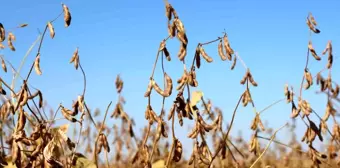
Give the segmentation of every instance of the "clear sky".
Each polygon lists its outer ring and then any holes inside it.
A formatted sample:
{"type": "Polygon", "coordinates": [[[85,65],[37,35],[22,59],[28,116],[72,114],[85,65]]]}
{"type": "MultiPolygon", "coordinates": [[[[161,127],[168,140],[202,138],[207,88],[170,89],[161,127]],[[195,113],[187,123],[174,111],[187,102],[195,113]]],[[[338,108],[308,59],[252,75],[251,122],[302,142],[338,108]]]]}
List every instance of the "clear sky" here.
{"type": "MultiPolygon", "coordinates": [[[[167,20],[165,14],[165,7],[162,0],[152,1],[74,1],[66,0],[62,2],[70,8],[72,16],[72,22],[70,27],[66,29],[61,17],[54,25],[56,34],[53,40],[47,35],[41,50],[41,68],[44,75],[38,76],[34,73],[29,83],[41,89],[45,98],[55,110],[61,101],[67,106],[82,92],[83,84],[81,72],[75,70],[73,66],[69,61],[76,47],[79,47],[79,55],[87,76],[87,87],[86,100],[92,109],[99,108],[104,112],[107,105],[110,101],[116,102],[117,98],[114,83],[117,74],[121,74],[124,84],[123,95],[127,102],[124,109],[135,119],[138,129],[147,124],[143,115],[148,101],[143,96],[146,89],[160,41],[167,36],[167,20]]],[[[284,84],[288,83],[298,90],[303,72],[309,35],[306,19],[308,12],[312,12],[318,22],[321,33],[312,37],[314,46],[317,52],[321,53],[329,39],[333,41],[334,56],[337,57],[339,42],[340,13],[338,9],[340,2],[335,0],[325,1],[290,0],[278,1],[261,0],[257,1],[223,0],[214,0],[204,1],[200,0],[174,1],[170,0],[184,24],[189,41],[188,54],[185,61],[191,62],[197,43],[210,41],[221,35],[224,30],[228,33],[232,48],[237,51],[250,69],[259,86],[251,90],[257,109],[260,110],[275,101],[284,97],[283,90],[284,84]]],[[[14,27],[22,23],[29,23],[28,27],[14,31],[17,39],[14,43],[17,51],[1,50],[0,52],[17,67],[28,49],[38,36],[38,29],[42,31],[47,21],[51,20],[61,12],[61,1],[46,1],[40,0],[32,1],[6,0],[0,4],[4,7],[0,11],[1,18],[0,22],[7,28],[14,27]]],[[[205,47],[206,52],[214,58],[214,63],[208,64],[203,60],[202,67],[196,71],[199,84],[198,89],[204,92],[206,98],[212,99],[213,105],[222,109],[225,123],[230,121],[233,109],[245,88],[239,83],[245,72],[239,61],[234,71],[230,71],[231,62],[222,62],[217,53],[217,43],[205,47]]],[[[290,104],[281,103],[261,115],[262,121],[268,121],[268,126],[275,129],[290,121],[290,104]]],[[[165,70],[172,78],[174,82],[182,75],[183,67],[181,63],[177,58],[179,43],[177,39],[169,40],[167,45],[173,60],[165,63],[165,70]]],[[[232,135],[236,135],[238,130],[242,131],[248,141],[250,137],[249,125],[255,114],[250,108],[242,108],[237,113],[232,135]]],[[[325,107],[325,96],[316,96],[314,91],[320,89],[314,85],[311,90],[304,93],[318,114],[323,115],[325,107]]],[[[324,56],[320,63],[311,58],[310,69],[313,76],[326,65],[328,57],[324,56]]],[[[176,133],[183,142],[191,147],[191,141],[185,138],[188,132],[187,127],[182,129],[176,124],[176,133]]],[[[27,74],[29,67],[35,56],[37,49],[37,45],[29,56],[22,72],[23,77],[27,74]]],[[[338,60],[334,60],[333,80],[340,82],[338,60]]],[[[152,105],[159,113],[161,102],[161,96],[155,96],[152,100],[152,105]]],[[[156,70],[155,78],[160,83],[162,79],[161,68],[159,63],[156,70]]],[[[299,119],[298,137],[301,138],[305,128],[299,119]]],[[[288,130],[284,129],[279,136],[286,142],[288,130]]],[[[166,100],[166,106],[168,111],[175,95],[166,100]]],[[[11,80],[11,73],[5,74],[1,71],[1,77],[11,80]]],[[[113,125],[114,120],[108,120],[108,125],[113,125]]],[[[184,119],[185,124],[192,123],[184,119]]]]}

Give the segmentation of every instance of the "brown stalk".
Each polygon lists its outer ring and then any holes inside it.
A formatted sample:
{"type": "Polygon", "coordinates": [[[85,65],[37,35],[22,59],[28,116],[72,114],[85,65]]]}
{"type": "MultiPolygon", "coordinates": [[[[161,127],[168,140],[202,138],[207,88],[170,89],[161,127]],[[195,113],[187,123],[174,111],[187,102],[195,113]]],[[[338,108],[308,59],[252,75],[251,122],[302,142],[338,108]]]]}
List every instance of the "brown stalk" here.
{"type": "Polygon", "coordinates": [[[270,145],[274,139],[278,131],[279,131],[287,125],[289,123],[287,123],[275,131],[273,135],[272,135],[270,140],[266,147],[262,153],[260,155],[253,163],[250,167],[251,168],[253,168],[255,165],[262,157],[268,149],[270,145]]]}
{"type": "MultiPolygon", "coordinates": [[[[98,135],[101,135],[102,132],[105,124],[105,122],[107,115],[109,109],[112,103],[112,101],[110,101],[109,105],[108,105],[106,110],[105,113],[104,118],[101,125],[101,128],[100,128],[95,141],[94,150],[95,148],[94,153],[94,155],[93,155],[95,162],[96,166],[98,166],[98,162],[97,149],[97,145],[96,145],[98,142],[100,136],[98,135]]],[[[77,143],[76,145],[75,149],[77,147],[77,143]]]]}
{"type": "MultiPolygon", "coordinates": [[[[234,110],[230,124],[229,128],[228,128],[227,132],[223,138],[223,142],[225,142],[228,137],[229,134],[233,124],[235,118],[236,112],[242,99],[243,95],[244,94],[242,94],[239,99],[237,104],[234,110]]],[[[213,156],[208,167],[210,168],[211,167],[214,160],[218,155],[218,154],[222,148],[223,147],[219,147],[213,156]]]]}

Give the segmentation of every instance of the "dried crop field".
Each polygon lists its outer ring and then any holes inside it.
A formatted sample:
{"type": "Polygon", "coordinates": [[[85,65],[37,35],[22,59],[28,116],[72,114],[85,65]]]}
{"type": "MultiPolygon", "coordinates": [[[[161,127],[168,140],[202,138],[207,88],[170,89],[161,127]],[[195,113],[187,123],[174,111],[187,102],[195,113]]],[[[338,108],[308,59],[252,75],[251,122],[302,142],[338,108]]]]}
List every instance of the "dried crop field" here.
{"type": "MultiPolygon", "coordinates": [[[[45,63],[39,60],[47,55],[40,50],[42,46],[49,45],[49,41],[54,39],[61,24],[65,31],[74,24],[73,9],[63,2],[60,7],[61,13],[47,21],[37,41],[37,51],[27,51],[35,55],[35,60],[28,60],[30,67],[27,74],[17,72],[19,67],[14,67],[9,56],[1,54],[2,75],[14,76],[12,81],[0,75],[1,105],[0,109],[1,131],[0,165],[7,168],[18,167],[64,168],[125,167],[159,168],[182,167],[226,167],[251,168],[340,167],[340,159],[338,155],[340,144],[340,126],[337,121],[340,102],[339,92],[340,86],[331,76],[337,65],[333,53],[332,39],[321,42],[324,46],[316,46],[312,37],[324,34],[312,13],[306,13],[305,28],[310,32],[306,36],[306,48],[305,63],[295,75],[301,75],[298,87],[283,83],[282,88],[283,99],[268,103],[264,109],[256,108],[253,89],[262,85],[257,79],[259,74],[254,74],[252,70],[237,52],[232,39],[226,30],[222,33],[211,33],[211,40],[201,42],[197,44],[189,43],[190,38],[186,24],[181,17],[182,12],[166,0],[164,0],[164,20],[167,24],[167,32],[160,40],[154,59],[149,65],[153,65],[145,87],[144,95],[135,95],[146,98],[144,114],[146,125],[142,128],[136,127],[134,115],[124,110],[126,101],[122,93],[125,84],[121,76],[117,75],[114,85],[118,102],[111,101],[103,112],[90,109],[87,100],[87,82],[86,72],[81,63],[80,48],[76,47],[73,53],[69,53],[69,65],[83,77],[82,94],[73,96],[72,107],[60,103],[57,109],[47,114],[44,93],[38,88],[34,87],[33,75],[40,76],[45,74],[40,65],[45,63]],[[204,95],[204,90],[199,91],[198,71],[215,62],[224,62],[229,64],[229,72],[239,68],[245,75],[229,80],[238,82],[244,89],[235,100],[232,112],[227,112],[213,105],[213,101],[204,95]],[[267,127],[263,120],[264,113],[279,103],[285,103],[292,112],[285,118],[294,121],[275,128],[267,127]],[[245,137],[232,134],[230,130],[235,129],[235,119],[240,108],[250,107],[253,111],[253,119],[248,128],[252,133],[252,137],[245,137]],[[305,92],[315,90],[319,99],[325,99],[324,111],[316,111],[305,92]],[[175,61],[182,63],[182,72],[179,79],[170,76],[168,68],[175,61]],[[286,142],[277,138],[282,129],[288,129],[294,140],[286,142]],[[185,137],[180,136],[176,131],[184,128],[189,122],[192,126],[185,137]],[[304,135],[296,134],[295,122],[304,124],[304,135]],[[166,43],[170,41],[179,41],[178,50],[170,50],[166,43]],[[161,96],[161,110],[156,109],[152,97],[161,96]],[[192,151],[187,151],[182,139],[188,139],[192,144],[192,151]],[[194,55],[189,55],[189,44],[195,47],[194,55]],[[310,71],[310,63],[318,65],[319,69],[310,71]],[[161,81],[155,78],[156,71],[161,71],[161,81]],[[76,126],[73,136],[69,136],[70,128],[76,126]],[[206,52],[208,47],[215,48],[215,53],[206,52]],[[165,108],[165,104],[171,104],[170,108],[165,108]],[[320,143],[327,148],[320,149],[320,143]],[[103,116],[103,120],[98,120],[98,116],[103,116]],[[15,84],[21,85],[17,90],[15,84]],[[60,113],[63,117],[57,118],[60,113]],[[169,99],[174,95],[175,99],[169,99]]],[[[0,23],[0,49],[16,52],[16,45],[20,42],[15,33],[31,25],[24,23],[16,26],[0,23]]]]}

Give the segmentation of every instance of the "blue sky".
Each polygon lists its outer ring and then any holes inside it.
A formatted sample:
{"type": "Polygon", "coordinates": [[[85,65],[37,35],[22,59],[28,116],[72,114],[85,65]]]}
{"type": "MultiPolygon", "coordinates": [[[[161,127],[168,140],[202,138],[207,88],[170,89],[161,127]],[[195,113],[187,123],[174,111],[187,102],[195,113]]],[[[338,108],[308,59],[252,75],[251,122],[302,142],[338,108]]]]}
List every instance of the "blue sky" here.
{"type": "MultiPolygon", "coordinates": [[[[61,101],[67,107],[82,92],[83,84],[81,72],[74,69],[73,65],[68,63],[76,47],[79,47],[80,58],[88,79],[86,98],[88,103],[92,109],[99,108],[104,112],[107,105],[110,101],[116,102],[117,98],[114,83],[117,74],[121,74],[124,84],[123,95],[127,101],[125,108],[128,114],[135,119],[138,129],[147,124],[144,115],[147,99],[143,97],[160,41],[167,37],[167,20],[165,16],[165,7],[163,1],[114,1],[74,1],[67,0],[63,1],[70,9],[72,16],[72,22],[70,27],[66,29],[61,17],[54,25],[56,34],[53,40],[47,35],[41,50],[41,68],[43,72],[42,76],[33,75],[29,82],[36,87],[40,88],[49,104],[55,109],[61,101]]],[[[340,2],[335,0],[326,2],[301,0],[297,1],[290,0],[280,1],[255,1],[221,0],[199,1],[189,0],[185,1],[169,1],[177,11],[186,28],[189,41],[187,62],[191,62],[197,43],[210,41],[221,35],[224,30],[228,33],[232,48],[237,51],[250,69],[259,86],[251,90],[257,109],[260,110],[275,101],[284,97],[283,90],[284,84],[288,83],[294,86],[297,92],[301,81],[309,35],[306,19],[308,12],[312,12],[320,26],[321,33],[312,37],[314,46],[317,52],[321,53],[329,39],[333,41],[334,56],[337,57],[339,42],[340,12],[337,8],[340,2]]],[[[0,12],[2,17],[0,21],[6,27],[14,27],[22,23],[29,23],[27,28],[14,30],[17,40],[13,43],[18,51],[12,52],[7,49],[0,52],[17,67],[28,49],[38,36],[38,29],[42,32],[46,23],[61,12],[61,1],[23,1],[14,0],[1,2],[4,7],[0,12]]],[[[239,61],[234,71],[230,71],[230,62],[222,62],[217,54],[217,43],[205,47],[206,52],[214,58],[214,62],[210,64],[203,61],[202,67],[196,71],[199,84],[197,89],[203,91],[206,98],[212,99],[213,105],[222,109],[224,114],[224,123],[229,122],[234,107],[245,88],[239,83],[245,72],[239,61]]],[[[261,115],[262,121],[268,121],[268,126],[275,129],[290,121],[290,104],[281,103],[261,115]]],[[[183,66],[177,58],[179,43],[177,39],[169,40],[167,44],[173,61],[165,63],[166,72],[176,81],[182,74],[183,66]]],[[[237,131],[241,130],[246,139],[250,138],[249,126],[254,114],[251,109],[242,107],[237,113],[232,135],[237,135],[237,131]]],[[[314,85],[311,90],[304,93],[318,114],[323,115],[325,107],[325,96],[318,96],[313,92],[319,88],[314,85]]],[[[311,58],[310,65],[311,73],[315,74],[327,64],[327,58],[323,57],[320,63],[311,58]]],[[[191,141],[185,138],[188,132],[186,125],[183,130],[176,124],[178,138],[191,147],[191,141]]],[[[22,72],[22,77],[26,75],[37,50],[37,45],[29,56],[22,72]]],[[[152,100],[152,105],[159,113],[161,106],[161,96],[155,96],[152,100]]],[[[333,80],[340,81],[339,74],[338,60],[334,60],[333,80]]],[[[162,79],[161,65],[158,64],[154,78],[161,83],[162,79]]],[[[299,119],[298,126],[298,138],[303,133],[305,128],[299,119]]],[[[288,130],[284,129],[279,136],[286,142],[288,130]]],[[[168,111],[175,94],[166,100],[166,106],[168,111]]],[[[1,77],[11,80],[11,73],[4,74],[1,70],[1,77]]],[[[108,120],[108,125],[113,125],[114,120],[108,120]]],[[[184,124],[192,123],[185,119],[184,124]]]]}

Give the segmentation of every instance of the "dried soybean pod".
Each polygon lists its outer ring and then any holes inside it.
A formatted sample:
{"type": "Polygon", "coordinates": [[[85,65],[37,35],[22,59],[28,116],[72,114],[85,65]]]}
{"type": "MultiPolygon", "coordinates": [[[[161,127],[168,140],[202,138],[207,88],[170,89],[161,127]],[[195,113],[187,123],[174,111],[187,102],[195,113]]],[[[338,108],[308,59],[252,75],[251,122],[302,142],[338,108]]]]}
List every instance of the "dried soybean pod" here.
{"type": "Polygon", "coordinates": [[[177,37],[183,44],[187,45],[188,41],[187,37],[185,32],[183,32],[179,31],[179,33],[178,31],[176,35],[177,37]]]}
{"type": "Polygon", "coordinates": [[[245,75],[244,75],[240,82],[240,84],[244,85],[247,79],[248,79],[248,75],[249,71],[248,69],[245,75]]]}
{"type": "Polygon", "coordinates": [[[317,23],[311,12],[309,13],[309,17],[311,21],[311,23],[315,26],[317,26],[317,23]]]}
{"type": "Polygon", "coordinates": [[[173,9],[171,5],[172,4],[166,3],[166,16],[170,22],[171,18],[172,20],[172,15],[173,9]]]}
{"type": "Polygon", "coordinates": [[[227,35],[225,34],[223,38],[224,44],[225,49],[229,60],[231,60],[231,55],[234,54],[234,51],[231,49],[227,35]],[[230,59],[229,57],[230,55],[230,59]]]}
{"type": "Polygon", "coordinates": [[[307,82],[305,86],[305,89],[309,89],[311,85],[312,87],[313,83],[313,79],[311,74],[306,68],[304,75],[307,82]]]}
{"type": "Polygon", "coordinates": [[[320,30],[316,28],[315,27],[311,22],[308,17],[307,20],[307,24],[310,30],[312,30],[314,33],[319,34],[320,32],[320,30]]]}
{"type": "Polygon", "coordinates": [[[205,51],[203,47],[201,46],[198,48],[200,49],[200,53],[205,60],[209,63],[211,63],[213,60],[205,51]]]}
{"type": "Polygon", "coordinates": [[[71,15],[71,14],[68,7],[64,4],[62,2],[63,11],[64,13],[64,17],[65,27],[69,27],[71,23],[72,18],[71,15]]]}
{"type": "Polygon", "coordinates": [[[25,86],[24,87],[22,91],[22,101],[18,104],[21,106],[23,106],[27,104],[28,98],[28,93],[25,86]]]}
{"type": "Polygon", "coordinates": [[[176,162],[179,162],[181,158],[182,154],[182,146],[181,142],[177,139],[175,141],[175,148],[173,158],[172,160],[176,162]]]}
{"type": "Polygon", "coordinates": [[[330,40],[328,43],[328,61],[327,68],[330,69],[332,67],[333,61],[332,44],[332,43],[330,40]]]}
{"type": "Polygon", "coordinates": [[[170,36],[170,38],[172,38],[176,36],[176,27],[173,22],[173,24],[168,23],[168,32],[170,36]]]}
{"type": "Polygon", "coordinates": [[[164,91],[163,91],[155,81],[151,81],[153,82],[153,87],[157,93],[165,97],[164,91]]]}
{"type": "Polygon", "coordinates": [[[186,76],[182,76],[181,80],[182,81],[178,82],[178,87],[177,85],[176,90],[181,90],[187,82],[188,80],[188,76],[187,78],[186,74],[183,74],[186,76]]]}
{"type": "Polygon", "coordinates": [[[19,109],[19,113],[17,126],[16,131],[18,132],[23,130],[25,126],[26,122],[26,117],[22,108],[21,106],[19,109]]]}
{"type": "Polygon", "coordinates": [[[321,59],[317,54],[315,50],[312,45],[312,43],[313,42],[309,41],[308,47],[310,51],[311,52],[313,57],[317,60],[320,61],[321,59]]]}
{"type": "Polygon", "coordinates": [[[78,114],[77,111],[73,111],[62,106],[61,105],[61,109],[62,113],[64,113],[68,115],[75,116],[78,114]]]}
{"type": "Polygon", "coordinates": [[[38,53],[35,59],[34,65],[35,71],[38,75],[41,75],[42,74],[40,66],[40,53],[38,53]]]}
{"type": "Polygon", "coordinates": [[[218,45],[218,53],[222,60],[225,61],[227,58],[224,53],[223,50],[222,40],[221,39],[218,45]]]}
{"type": "Polygon", "coordinates": [[[171,95],[173,87],[173,85],[171,77],[166,73],[164,73],[164,75],[166,82],[166,87],[164,91],[165,96],[167,97],[171,95]]]}
{"type": "Polygon", "coordinates": [[[102,134],[103,148],[108,152],[110,152],[110,149],[106,135],[102,134]]]}
{"type": "Polygon", "coordinates": [[[252,85],[256,87],[258,86],[257,82],[254,80],[252,75],[249,70],[248,68],[248,73],[249,71],[248,76],[248,78],[252,85]]]}
{"type": "Polygon", "coordinates": [[[1,60],[2,69],[5,70],[3,71],[7,73],[7,68],[5,62],[3,58],[1,58],[2,62],[1,60]]]}
{"type": "Polygon", "coordinates": [[[233,65],[232,63],[231,70],[233,70],[235,68],[237,60],[237,59],[236,55],[233,60],[233,65]]]}
{"type": "Polygon", "coordinates": [[[185,29],[183,24],[181,20],[177,17],[177,18],[174,19],[173,22],[175,24],[176,28],[179,32],[181,32],[185,33],[185,29]]]}
{"type": "Polygon", "coordinates": [[[51,22],[49,21],[47,24],[47,25],[49,29],[50,35],[52,39],[54,38],[55,34],[54,28],[51,22]]]}
{"type": "Polygon", "coordinates": [[[196,66],[199,70],[201,64],[200,51],[199,46],[197,46],[195,53],[196,66]]]}
{"type": "Polygon", "coordinates": [[[78,52],[79,54],[78,48],[79,47],[77,47],[73,54],[71,59],[70,62],[70,63],[74,63],[74,67],[76,68],[77,71],[79,64],[79,56],[78,52]]]}
{"type": "Polygon", "coordinates": [[[180,61],[183,61],[187,53],[186,49],[186,45],[183,43],[181,43],[180,50],[178,54],[178,57],[180,61]]]}
{"type": "Polygon", "coordinates": [[[16,38],[15,37],[11,31],[8,35],[8,44],[9,48],[13,51],[16,51],[15,47],[13,45],[12,41],[15,41],[16,38]]]}
{"type": "Polygon", "coordinates": [[[150,80],[148,85],[147,90],[144,95],[144,97],[146,97],[150,96],[153,86],[152,80],[150,80]]]}
{"type": "Polygon", "coordinates": [[[19,28],[23,28],[29,25],[26,23],[23,24],[21,24],[20,23],[19,28]]]}
{"type": "Polygon", "coordinates": [[[164,47],[163,51],[165,55],[167,60],[170,61],[171,61],[170,53],[168,51],[166,47],[164,47]]]}
{"type": "Polygon", "coordinates": [[[6,34],[5,36],[6,32],[2,23],[0,23],[0,42],[3,42],[6,38],[6,34]]]}
{"type": "Polygon", "coordinates": [[[174,113],[176,108],[176,106],[177,105],[173,104],[170,109],[168,116],[168,120],[169,120],[173,119],[171,118],[174,117],[174,113]]]}

